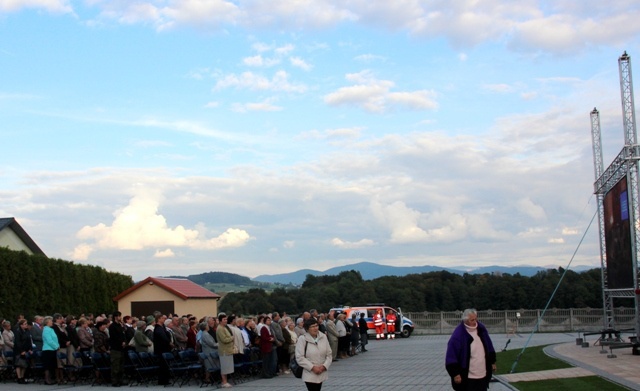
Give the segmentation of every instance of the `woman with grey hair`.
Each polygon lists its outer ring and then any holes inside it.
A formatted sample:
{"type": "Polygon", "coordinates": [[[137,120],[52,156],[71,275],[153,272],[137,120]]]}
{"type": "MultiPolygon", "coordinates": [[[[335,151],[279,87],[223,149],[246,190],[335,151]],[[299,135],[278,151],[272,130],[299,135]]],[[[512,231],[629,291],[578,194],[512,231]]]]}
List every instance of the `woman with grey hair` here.
{"type": "Polygon", "coordinates": [[[486,327],[477,320],[478,316],[476,309],[466,309],[463,313],[461,322],[452,333],[448,343],[446,355],[446,369],[451,378],[451,383],[454,390],[459,391],[483,391],[487,390],[493,373],[496,369],[496,353],[486,327]]]}
{"type": "Polygon", "coordinates": [[[14,340],[15,336],[13,330],[12,330],[10,321],[4,320],[2,323],[2,338],[4,342],[3,347],[3,352],[13,351],[14,345],[14,340]]]}
{"type": "Polygon", "coordinates": [[[45,371],[45,385],[51,385],[55,384],[52,379],[53,374],[54,375],[57,368],[57,360],[56,356],[57,352],[60,347],[57,337],[53,328],[53,318],[50,316],[46,316],[43,321],[43,338],[42,361],[45,371]]]}
{"type": "Polygon", "coordinates": [[[210,353],[217,351],[218,346],[212,335],[209,332],[209,327],[207,322],[203,322],[199,324],[199,328],[202,332],[201,334],[200,345],[203,353],[207,355],[207,359],[204,361],[206,369],[205,374],[205,378],[204,383],[209,384],[211,383],[211,374],[210,369],[215,366],[220,366],[218,358],[218,362],[214,362],[215,358],[210,353]]]}
{"type": "Polygon", "coordinates": [[[305,320],[301,317],[296,320],[296,324],[294,328],[294,330],[297,336],[299,337],[305,334],[305,331],[303,325],[304,321],[305,320]]]}

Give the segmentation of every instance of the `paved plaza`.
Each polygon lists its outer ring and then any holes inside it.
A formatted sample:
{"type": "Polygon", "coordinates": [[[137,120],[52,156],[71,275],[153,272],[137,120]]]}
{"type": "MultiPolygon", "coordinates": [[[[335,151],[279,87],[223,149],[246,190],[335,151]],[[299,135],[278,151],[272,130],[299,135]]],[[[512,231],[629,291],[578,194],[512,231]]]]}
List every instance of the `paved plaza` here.
{"type": "MultiPolygon", "coordinates": [[[[399,339],[388,341],[371,341],[367,347],[369,351],[350,358],[333,363],[329,371],[329,380],[324,383],[323,389],[332,390],[349,388],[353,389],[380,390],[389,389],[398,390],[451,390],[449,378],[444,368],[444,358],[449,335],[414,335],[407,339],[399,339]]],[[[292,375],[285,375],[270,379],[258,379],[239,384],[233,387],[239,390],[305,390],[303,382],[292,375]]],[[[13,383],[0,384],[0,390],[11,390],[22,389],[31,391],[57,389],[103,389],[107,386],[71,385],[49,386],[38,384],[20,385],[13,383]]],[[[556,333],[558,334],[535,334],[531,339],[529,346],[543,345],[556,343],[575,344],[576,334],[556,333]]],[[[499,334],[492,337],[496,350],[501,351],[510,338],[509,350],[522,349],[530,335],[510,335],[499,334]]],[[[513,388],[498,382],[491,384],[491,390],[509,390],[513,388]]],[[[498,366],[511,368],[512,363],[498,362],[498,366]]],[[[190,386],[183,386],[182,389],[200,389],[194,383],[190,386]]],[[[632,356],[636,364],[640,363],[640,357],[632,356]]],[[[152,385],[148,389],[162,389],[163,387],[152,385]]],[[[202,390],[212,390],[216,387],[203,387],[202,390]]],[[[619,358],[610,360],[620,360],[622,352],[619,352],[619,358]]],[[[588,349],[599,350],[596,346],[588,349]]]]}

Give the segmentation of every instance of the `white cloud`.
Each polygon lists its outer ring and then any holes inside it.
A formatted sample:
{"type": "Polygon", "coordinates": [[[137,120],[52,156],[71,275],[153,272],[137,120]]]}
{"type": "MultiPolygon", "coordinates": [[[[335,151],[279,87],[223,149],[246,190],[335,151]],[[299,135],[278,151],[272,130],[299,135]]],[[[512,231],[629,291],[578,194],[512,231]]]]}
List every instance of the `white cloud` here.
{"type": "Polygon", "coordinates": [[[513,91],[513,87],[511,85],[503,83],[499,83],[501,84],[486,84],[482,85],[482,88],[489,91],[499,93],[508,93],[513,91]]]}
{"type": "Polygon", "coordinates": [[[283,110],[283,107],[274,105],[273,102],[276,100],[272,98],[271,99],[267,99],[262,102],[240,103],[236,103],[232,105],[232,110],[236,112],[259,111],[271,112],[283,110]]]}
{"type": "Polygon", "coordinates": [[[232,24],[242,15],[242,11],[237,5],[230,1],[220,0],[169,0],[170,2],[162,7],[161,19],[155,21],[160,29],[172,28],[178,25],[190,25],[207,30],[218,30],[228,24],[232,24]]]}
{"type": "Polygon", "coordinates": [[[384,205],[379,202],[375,201],[371,203],[372,211],[379,221],[389,229],[391,235],[390,242],[397,243],[424,242],[429,240],[429,235],[425,230],[418,226],[421,215],[418,211],[408,208],[404,202],[398,201],[388,205],[384,205]]]}
{"type": "Polygon", "coordinates": [[[271,67],[280,64],[281,60],[278,58],[266,58],[259,54],[257,55],[243,58],[243,64],[248,66],[255,67],[271,67]]]}
{"type": "Polygon", "coordinates": [[[576,235],[580,234],[580,231],[577,229],[573,228],[563,227],[562,231],[562,235],[576,235]]]}
{"type": "Polygon", "coordinates": [[[167,249],[163,250],[156,250],[155,255],[154,253],[154,258],[170,258],[175,257],[175,256],[174,252],[170,249],[167,249]]]}
{"type": "Polygon", "coordinates": [[[287,249],[294,248],[295,246],[295,241],[293,240],[286,240],[288,241],[284,241],[282,247],[287,249]]]}
{"type": "Polygon", "coordinates": [[[354,59],[357,61],[367,62],[380,61],[386,60],[387,59],[383,56],[371,54],[363,54],[355,57],[354,59]]]}
{"type": "Polygon", "coordinates": [[[579,15],[567,13],[560,13],[545,15],[540,15],[513,25],[513,37],[509,44],[512,49],[522,51],[534,49],[559,55],[581,52],[590,46],[600,45],[604,46],[611,45],[618,45],[626,40],[630,36],[638,34],[640,30],[640,26],[633,21],[640,19],[640,10],[636,5],[634,9],[630,8],[622,12],[597,12],[596,8],[591,15],[579,15]]]}
{"type": "Polygon", "coordinates": [[[562,238],[550,238],[547,242],[551,244],[564,244],[565,242],[566,241],[562,238]]]}
{"type": "MultiPolygon", "coordinates": [[[[133,2],[120,0],[93,0],[88,4],[100,10],[100,18],[127,24],[137,23],[150,24],[159,30],[188,26],[206,30],[223,31],[228,27],[241,27],[258,31],[268,28],[284,31],[291,29],[306,32],[330,28],[343,24],[355,24],[385,31],[403,31],[415,37],[431,40],[444,38],[455,48],[474,47],[486,42],[505,44],[513,50],[536,53],[541,51],[558,55],[579,52],[594,46],[608,47],[621,45],[640,32],[640,25],[634,22],[640,19],[640,10],[637,4],[628,1],[602,6],[596,2],[585,2],[583,7],[564,2],[550,4],[534,2],[519,2],[463,0],[452,2],[426,2],[419,0],[398,0],[390,2],[373,2],[366,0],[337,1],[333,0],[298,0],[294,2],[275,2],[271,0],[259,0],[236,2],[229,0],[150,0],[133,2]]],[[[0,10],[14,12],[24,8],[40,8],[55,12],[72,12],[69,1],[57,0],[0,0],[0,10]]],[[[286,56],[293,49],[290,43],[274,49],[274,45],[260,44],[260,48],[266,47],[286,56]]],[[[460,54],[459,59],[463,62],[467,56],[460,54]]]]}
{"type": "Polygon", "coordinates": [[[258,90],[279,91],[301,93],[306,91],[307,87],[303,84],[294,84],[288,81],[288,72],[280,70],[275,73],[271,79],[269,79],[261,75],[250,72],[244,72],[240,74],[229,74],[220,78],[215,85],[216,90],[233,87],[238,88],[254,90],[258,90]]]}
{"type": "Polygon", "coordinates": [[[337,106],[347,105],[348,106],[356,106],[373,113],[383,113],[393,108],[405,108],[415,110],[431,110],[435,109],[439,106],[435,100],[436,94],[434,91],[421,90],[408,92],[390,92],[395,85],[392,81],[384,80],[379,80],[373,77],[370,71],[364,71],[344,76],[347,80],[358,84],[346,87],[342,87],[335,91],[324,96],[324,100],[328,105],[337,106]]]}
{"type": "Polygon", "coordinates": [[[90,245],[85,243],[80,243],[82,244],[77,245],[69,256],[72,258],[70,259],[79,260],[87,260],[94,250],[94,247],[90,245]]]}
{"type": "Polygon", "coordinates": [[[189,133],[201,136],[215,138],[230,140],[234,138],[235,136],[217,130],[196,122],[185,120],[180,120],[168,121],[150,118],[148,119],[142,119],[129,122],[129,124],[136,126],[159,128],[175,131],[189,133]]]}
{"type": "Polygon", "coordinates": [[[246,17],[242,18],[239,22],[248,27],[265,27],[280,26],[277,28],[289,28],[309,30],[332,26],[343,21],[353,21],[357,19],[356,13],[346,8],[343,3],[336,3],[331,0],[301,0],[293,2],[288,2],[265,0],[255,0],[243,4],[246,17]]]}
{"type": "MultiPolygon", "coordinates": [[[[85,226],[77,232],[76,237],[84,242],[78,245],[74,251],[74,259],[85,260],[88,255],[99,249],[140,250],[148,248],[169,247],[185,247],[189,248],[213,250],[243,246],[252,238],[246,231],[235,228],[230,228],[217,237],[205,239],[203,229],[189,229],[180,225],[173,227],[169,226],[164,216],[158,213],[161,197],[158,192],[139,189],[137,194],[132,198],[127,206],[115,212],[111,225],[100,223],[94,226],[85,226]]],[[[167,255],[166,248],[161,254],[167,255]]]]}
{"type": "Polygon", "coordinates": [[[291,44],[285,44],[285,45],[278,47],[277,46],[274,50],[275,54],[279,55],[280,56],[285,56],[287,55],[294,50],[295,46],[291,44]]]}
{"type": "Polygon", "coordinates": [[[351,128],[343,128],[327,129],[322,131],[316,130],[306,131],[301,133],[300,137],[304,139],[335,139],[339,141],[345,139],[356,139],[360,137],[364,127],[353,127],[351,128]]]}
{"type": "Polygon", "coordinates": [[[354,242],[346,241],[336,237],[331,240],[331,244],[336,247],[343,249],[357,249],[374,245],[376,243],[372,240],[368,239],[362,239],[358,241],[354,242]]]}
{"type": "Polygon", "coordinates": [[[518,200],[517,204],[520,211],[524,213],[534,220],[538,221],[546,219],[546,214],[543,208],[532,201],[529,197],[526,197],[518,200]]]}
{"type": "Polygon", "coordinates": [[[69,0],[0,0],[0,12],[16,12],[26,8],[39,9],[43,9],[50,12],[57,13],[73,13],[73,9],[69,0]]]}
{"type": "Polygon", "coordinates": [[[306,61],[299,57],[290,57],[289,59],[292,66],[308,71],[312,69],[312,66],[306,62],[306,61]]]}

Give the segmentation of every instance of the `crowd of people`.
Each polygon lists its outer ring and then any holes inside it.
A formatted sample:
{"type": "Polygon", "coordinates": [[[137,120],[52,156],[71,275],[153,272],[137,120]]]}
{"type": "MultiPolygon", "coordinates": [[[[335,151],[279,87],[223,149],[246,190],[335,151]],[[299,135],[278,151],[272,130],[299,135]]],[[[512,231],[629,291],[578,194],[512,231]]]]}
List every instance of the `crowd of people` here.
{"type": "MultiPolygon", "coordinates": [[[[30,321],[21,316],[14,324],[8,320],[0,320],[3,330],[0,336],[0,363],[13,365],[18,384],[26,384],[25,374],[35,357],[39,357],[45,369],[44,380],[45,384],[65,384],[73,374],[63,370],[65,365],[83,365],[76,357],[88,358],[91,353],[109,353],[111,368],[109,380],[114,387],[124,385],[124,366],[128,350],[151,353],[160,358],[164,352],[176,352],[189,349],[208,354],[216,351],[220,362],[205,361],[207,367],[218,364],[220,368],[221,388],[233,387],[228,378],[234,374],[234,364],[247,353],[262,361],[261,376],[267,378],[290,374],[290,360],[296,356],[296,347],[299,340],[307,341],[300,360],[305,372],[303,379],[310,389],[319,389],[327,375],[315,372],[327,370],[331,362],[357,355],[357,348],[366,353],[367,327],[363,313],[360,319],[346,319],[344,314],[326,313],[310,310],[296,318],[276,312],[245,318],[230,313],[198,318],[192,315],[168,315],[157,312],[145,317],[122,316],[120,312],[95,316],[93,314],[36,316],[30,321]],[[326,341],[327,349],[318,352],[318,341],[326,341]],[[330,356],[327,363],[319,357],[326,353],[330,356]],[[309,341],[315,346],[309,350],[309,341]]],[[[158,374],[158,385],[168,384],[170,372],[162,367],[158,374]]],[[[212,383],[211,371],[204,371],[204,383],[212,383]]],[[[167,364],[159,360],[161,366],[167,364]]]]}
{"type": "MultiPolygon", "coordinates": [[[[143,318],[124,316],[117,311],[109,315],[102,314],[95,317],[91,314],[76,316],[56,313],[51,316],[36,315],[30,322],[21,315],[15,323],[0,319],[2,330],[0,337],[0,368],[6,369],[11,363],[18,384],[25,384],[27,371],[39,353],[44,369],[44,384],[65,384],[73,374],[63,370],[66,365],[83,365],[82,359],[90,353],[109,353],[111,367],[109,381],[116,387],[123,385],[125,358],[128,350],[149,353],[161,358],[163,353],[174,353],[190,349],[207,354],[217,352],[219,362],[205,361],[207,369],[214,365],[220,368],[220,388],[231,388],[229,378],[234,372],[234,364],[249,354],[262,362],[261,377],[269,379],[290,373],[289,366],[293,357],[303,370],[302,377],[308,390],[319,391],[328,376],[328,370],[332,362],[348,358],[367,351],[367,322],[362,312],[358,320],[355,313],[348,320],[344,313],[319,313],[315,310],[311,310],[296,318],[276,312],[245,318],[224,313],[200,318],[190,315],[167,315],[157,312],[143,318]]],[[[467,391],[486,390],[496,366],[495,350],[485,326],[477,320],[477,310],[467,308],[462,315],[462,321],[452,334],[447,346],[446,365],[454,389],[467,391]]],[[[169,385],[170,373],[165,360],[157,360],[161,367],[158,373],[158,385],[169,385]]],[[[205,369],[203,383],[212,383],[211,372],[205,369]]],[[[377,339],[384,339],[379,328],[374,315],[377,339]]]]}

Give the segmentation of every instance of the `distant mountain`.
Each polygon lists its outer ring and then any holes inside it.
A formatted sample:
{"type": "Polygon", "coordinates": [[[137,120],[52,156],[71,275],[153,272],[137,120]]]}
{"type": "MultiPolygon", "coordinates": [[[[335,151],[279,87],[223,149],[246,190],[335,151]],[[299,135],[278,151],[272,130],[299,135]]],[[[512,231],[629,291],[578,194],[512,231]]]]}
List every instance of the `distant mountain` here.
{"type": "Polygon", "coordinates": [[[453,273],[462,274],[462,272],[458,270],[432,266],[423,266],[399,267],[384,265],[368,262],[362,262],[354,264],[331,268],[324,271],[320,271],[309,269],[303,269],[295,272],[272,275],[261,275],[254,278],[254,281],[274,283],[301,285],[305,280],[307,275],[319,276],[324,275],[337,275],[344,271],[354,270],[359,271],[365,280],[371,280],[383,276],[402,276],[410,274],[418,274],[446,270],[453,273]]]}
{"type": "MultiPolygon", "coordinates": [[[[404,276],[410,274],[418,274],[441,271],[446,271],[461,275],[465,273],[477,274],[494,273],[495,272],[514,275],[519,273],[521,275],[530,277],[541,271],[547,270],[550,268],[530,266],[489,266],[476,268],[464,267],[449,268],[434,266],[410,266],[412,267],[384,265],[368,262],[359,263],[336,267],[321,271],[309,269],[304,269],[289,273],[276,274],[272,275],[261,275],[254,278],[253,281],[272,283],[301,285],[305,280],[307,275],[319,276],[324,275],[336,275],[344,271],[355,270],[361,273],[364,280],[370,280],[385,276],[404,276]]],[[[581,266],[571,270],[578,272],[592,269],[592,267],[581,266]]]]}

